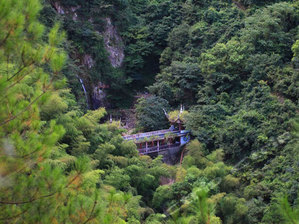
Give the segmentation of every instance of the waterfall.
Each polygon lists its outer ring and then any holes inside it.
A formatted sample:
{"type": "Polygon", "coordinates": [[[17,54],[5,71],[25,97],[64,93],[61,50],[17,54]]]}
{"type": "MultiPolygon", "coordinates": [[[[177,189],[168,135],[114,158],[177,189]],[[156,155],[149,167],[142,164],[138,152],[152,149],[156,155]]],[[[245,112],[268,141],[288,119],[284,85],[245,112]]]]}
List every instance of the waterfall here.
{"type": "Polygon", "coordinates": [[[88,97],[86,89],[82,79],[79,77],[77,78],[79,79],[83,89],[86,100],[88,110],[89,108],[89,102],[88,104],[89,100],[88,102],[88,97]]]}

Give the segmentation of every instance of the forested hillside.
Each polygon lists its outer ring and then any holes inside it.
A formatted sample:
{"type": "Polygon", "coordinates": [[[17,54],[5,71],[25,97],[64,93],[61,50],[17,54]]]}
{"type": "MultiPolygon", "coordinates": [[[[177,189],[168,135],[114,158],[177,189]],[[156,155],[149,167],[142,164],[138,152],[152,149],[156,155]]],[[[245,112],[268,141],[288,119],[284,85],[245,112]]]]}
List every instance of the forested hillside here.
{"type": "Polygon", "coordinates": [[[0,223],[103,223],[156,224],[160,223],[179,224],[299,224],[299,106],[299,1],[275,0],[72,0],[0,0],[0,212],[0,223]],[[179,163],[172,165],[164,163],[161,155],[156,157],[140,154],[134,141],[124,141],[123,134],[166,129],[171,125],[166,118],[175,120],[180,109],[185,108],[181,115],[185,128],[191,131],[192,139],[181,151],[179,163]],[[126,112],[126,124],[121,120],[124,112],[126,112]]]}

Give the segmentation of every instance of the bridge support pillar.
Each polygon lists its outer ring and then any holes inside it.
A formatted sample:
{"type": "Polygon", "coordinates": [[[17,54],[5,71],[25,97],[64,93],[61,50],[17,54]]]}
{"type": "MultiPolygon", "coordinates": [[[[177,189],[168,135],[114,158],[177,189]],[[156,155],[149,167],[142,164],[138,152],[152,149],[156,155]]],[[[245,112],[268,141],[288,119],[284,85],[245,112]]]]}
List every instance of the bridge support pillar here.
{"type": "Polygon", "coordinates": [[[159,139],[157,142],[157,149],[159,152],[159,139]]]}

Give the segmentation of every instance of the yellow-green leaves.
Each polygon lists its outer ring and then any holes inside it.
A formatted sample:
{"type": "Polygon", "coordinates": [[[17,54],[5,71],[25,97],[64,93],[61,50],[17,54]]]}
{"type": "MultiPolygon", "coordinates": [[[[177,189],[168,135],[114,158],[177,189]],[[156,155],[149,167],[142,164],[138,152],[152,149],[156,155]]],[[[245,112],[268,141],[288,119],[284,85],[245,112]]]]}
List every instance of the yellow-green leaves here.
{"type": "Polygon", "coordinates": [[[60,26],[59,24],[55,24],[53,28],[50,31],[48,35],[48,38],[50,46],[53,47],[61,45],[65,38],[65,34],[64,32],[60,32],[60,26]]]}
{"type": "Polygon", "coordinates": [[[53,72],[55,73],[60,72],[65,64],[67,57],[65,53],[63,52],[59,52],[61,53],[57,53],[53,54],[51,58],[50,59],[50,66],[53,72]]]}
{"type": "Polygon", "coordinates": [[[43,25],[38,22],[33,22],[29,24],[28,29],[27,29],[30,34],[32,34],[32,39],[35,40],[39,40],[42,36],[44,34],[45,28],[43,25]]]}
{"type": "MultiPolygon", "coordinates": [[[[42,8],[42,6],[39,0],[28,0],[26,1],[25,2],[25,11],[28,22],[31,23],[37,20],[37,17],[39,13],[42,8]]],[[[20,2],[22,2],[21,0],[20,2]]]]}
{"type": "Polygon", "coordinates": [[[294,55],[293,60],[297,57],[298,59],[299,55],[299,40],[295,40],[297,41],[293,44],[292,49],[294,55]]]}

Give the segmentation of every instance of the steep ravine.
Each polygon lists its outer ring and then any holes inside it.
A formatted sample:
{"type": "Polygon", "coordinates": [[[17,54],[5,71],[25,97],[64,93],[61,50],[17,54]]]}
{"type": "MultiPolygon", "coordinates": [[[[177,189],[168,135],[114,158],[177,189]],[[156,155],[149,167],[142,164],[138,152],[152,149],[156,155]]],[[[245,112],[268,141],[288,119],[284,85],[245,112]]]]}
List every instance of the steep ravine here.
{"type": "MultiPolygon", "coordinates": [[[[87,104],[89,109],[95,109],[99,107],[106,107],[109,103],[106,98],[107,97],[106,90],[109,86],[109,83],[104,83],[101,81],[94,83],[90,81],[91,79],[88,73],[95,65],[95,61],[91,54],[79,53],[79,49],[74,56],[74,60],[79,61],[78,67],[83,68],[81,74],[76,74],[81,85],[86,99],[87,104]]],[[[93,26],[96,32],[103,37],[104,48],[105,48],[107,52],[108,58],[113,68],[120,68],[125,58],[123,41],[119,33],[111,18],[107,17],[103,17],[102,20],[105,25],[101,30],[96,30],[95,28],[99,25],[95,23],[93,18],[89,18],[88,20],[93,26]]],[[[77,21],[81,19],[76,11],[82,7],[80,6],[68,8],[63,7],[59,2],[55,2],[51,4],[58,14],[62,16],[71,16],[72,21],[77,21]]]]}

